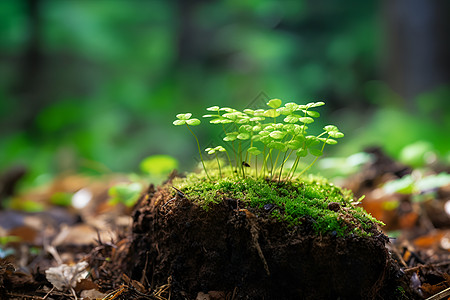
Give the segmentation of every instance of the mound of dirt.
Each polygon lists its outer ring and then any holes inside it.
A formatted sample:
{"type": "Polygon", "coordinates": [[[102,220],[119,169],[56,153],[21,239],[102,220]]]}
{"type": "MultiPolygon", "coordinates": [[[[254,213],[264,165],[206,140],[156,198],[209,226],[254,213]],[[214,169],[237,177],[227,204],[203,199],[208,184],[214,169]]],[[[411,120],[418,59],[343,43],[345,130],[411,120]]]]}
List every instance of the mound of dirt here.
{"type": "Polygon", "coordinates": [[[133,240],[129,254],[129,262],[133,278],[142,282],[146,281],[152,286],[164,285],[171,277],[172,299],[196,299],[197,295],[219,295],[224,299],[338,299],[372,299],[377,297],[392,271],[392,267],[389,262],[389,254],[385,246],[388,239],[373,226],[371,237],[363,237],[352,235],[341,237],[332,233],[320,235],[312,229],[314,220],[304,218],[301,225],[293,226],[271,217],[269,212],[263,209],[240,208],[234,199],[225,199],[222,203],[210,206],[207,211],[187,198],[181,193],[177,193],[174,198],[172,188],[166,186],[149,192],[141,201],[133,214],[133,240]]]}

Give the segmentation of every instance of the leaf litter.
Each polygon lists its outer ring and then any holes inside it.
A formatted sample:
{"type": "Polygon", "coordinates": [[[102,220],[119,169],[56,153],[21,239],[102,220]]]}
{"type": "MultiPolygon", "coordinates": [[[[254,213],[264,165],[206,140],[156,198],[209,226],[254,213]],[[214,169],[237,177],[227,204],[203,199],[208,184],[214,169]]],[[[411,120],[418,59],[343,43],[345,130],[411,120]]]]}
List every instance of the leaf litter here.
{"type": "MultiPolygon", "coordinates": [[[[115,299],[170,299],[173,286],[172,279],[168,275],[166,282],[159,286],[153,286],[150,278],[143,276],[131,278],[130,270],[126,270],[127,251],[132,241],[130,230],[132,208],[121,204],[112,205],[108,201],[108,189],[118,182],[124,182],[122,174],[93,178],[75,174],[57,178],[46,188],[13,195],[16,199],[32,199],[46,208],[42,211],[28,212],[13,210],[0,210],[0,299],[115,299]],[[82,190],[77,197],[82,197],[85,203],[77,208],[57,205],[50,201],[55,192],[74,194],[82,190]],[[79,230],[75,235],[68,233],[79,230]]],[[[420,199],[411,194],[388,194],[381,189],[382,183],[411,174],[412,170],[392,160],[378,150],[370,151],[378,158],[366,165],[359,173],[345,181],[345,187],[352,189],[357,197],[367,195],[362,204],[366,210],[387,224],[384,230],[391,240],[388,248],[393,259],[398,263],[401,271],[395,281],[397,289],[396,299],[405,299],[447,299],[450,295],[450,214],[446,211],[450,198],[450,187],[446,185],[422,194],[420,199]]],[[[233,299],[236,294],[222,291],[198,291],[197,299],[226,299],[233,299]]],[[[442,168],[434,173],[442,174],[442,168]]]]}

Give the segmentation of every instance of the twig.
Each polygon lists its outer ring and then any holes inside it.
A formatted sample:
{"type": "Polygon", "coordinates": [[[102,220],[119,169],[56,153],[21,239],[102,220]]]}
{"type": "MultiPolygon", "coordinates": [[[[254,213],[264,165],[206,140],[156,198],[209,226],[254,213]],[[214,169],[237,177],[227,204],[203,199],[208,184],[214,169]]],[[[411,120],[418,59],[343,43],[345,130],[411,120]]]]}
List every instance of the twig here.
{"type": "Polygon", "coordinates": [[[450,287],[446,289],[426,299],[427,300],[438,300],[446,298],[448,296],[450,296],[450,287]]]}
{"type": "Polygon", "coordinates": [[[408,266],[402,256],[399,252],[397,248],[394,246],[391,247],[392,250],[399,260],[399,261],[406,269],[408,266]]]}
{"type": "Polygon", "coordinates": [[[237,291],[237,287],[235,287],[233,291],[232,297],[231,300],[235,300],[236,295],[237,291]]]}
{"type": "Polygon", "coordinates": [[[73,287],[70,287],[70,292],[71,290],[72,296],[73,296],[75,300],[78,300],[76,293],[73,287]]]}
{"type": "Polygon", "coordinates": [[[44,298],[37,296],[33,296],[25,295],[14,293],[7,292],[6,294],[9,296],[14,297],[18,297],[22,299],[30,299],[43,300],[44,298]]]}
{"type": "Polygon", "coordinates": [[[55,287],[53,286],[49,292],[42,298],[43,300],[47,299],[48,296],[54,291],[55,287]]]}
{"type": "Polygon", "coordinates": [[[436,267],[445,266],[450,264],[450,261],[446,261],[448,262],[435,263],[437,264],[420,265],[418,266],[405,269],[404,268],[404,272],[412,272],[418,270],[422,268],[429,268],[436,267]]]}

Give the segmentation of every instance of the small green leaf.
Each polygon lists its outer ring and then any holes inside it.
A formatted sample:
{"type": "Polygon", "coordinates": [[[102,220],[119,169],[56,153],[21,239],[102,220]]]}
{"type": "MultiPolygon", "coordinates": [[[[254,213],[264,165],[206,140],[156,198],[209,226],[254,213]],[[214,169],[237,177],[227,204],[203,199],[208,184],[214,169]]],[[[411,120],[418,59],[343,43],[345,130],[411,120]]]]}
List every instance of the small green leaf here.
{"type": "Polygon", "coordinates": [[[258,109],[254,111],[254,116],[263,116],[265,112],[265,110],[263,109],[258,109]]]}
{"type": "Polygon", "coordinates": [[[144,158],[141,162],[140,167],[141,171],[147,174],[159,176],[169,174],[170,172],[178,167],[178,161],[172,157],[168,155],[155,155],[144,158]]]}
{"type": "Polygon", "coordinates": [[[273,142],[268,143],[267,147],[272,148],[274,148],[283,152],[285,152],[287,147],[286,146],[284,143],[276,141],[271,141],[273,142]]]}
{"type": "Polygon", "coordinates": [[[174,122],[173,120],[173,125],[178,126],[186,124],[186,121],[184,120],[175,120],[174,122]]]}
{"type": "Polygon", "coordinates": [[[251,147],[247,149],[247,152],[253,155],[258,155],[262,153],[257,147],[251,147]]]}
{"type": "Polygon", "coordinates": [[[263,131],[267,131],[270,132],[276,129],[271,125],[267,125],[265,126],[263,131]]]}
{"type": "Polygon", "coordinates": [[[304,157],[307,156],[308,152],[307,149],[303,148],[300,149],[296,151],[296,155],[300,157],[304,157]]]}
{"type": "Polygon", "coordinates": [[[204,150],[209,154],[213,154],[217,151],[216,150],[212,148],[208,148],[204,150]]]}
{"type": "Polygon", "coordinates": [[[239,132],[244,133],[248,133],[252,132],[252,128],[253,130],[252,126],[248,125],[241,125],[239,128],[239,132]]]}
{"type": "Polygon", "coordinates": [[[220,110],[219,106],[213,106],[208,108],[205,110],[212,111],[219,111],[220,110]]]}
{"type": "Polygon", "coordinates": [[[237,139],[237,135],[240,133],[236,132],[230,132],[232,133],[228,133],[227,132],[226,137],[223,138],[224,141],[233,141],[237,139]]]}
{"type": "Polygon", "coordinates": [[[277,124],[272,124],[272,125],[274,128],[279,130],[283,128],[284,126],[284,124],[282,123],[275,123],[277,124]]]}
{"type": "Polygon", "coordinates": [[[307,108],[310,108],[317,107],[325,105],[325,103],[323,102],[313,102],[306,104],[307,108]]]}
{"type": "Polygon", "coordinates": [[[193,113],[187,113],[183,114],[177,114],[176,117],[181,120],[187,120],[191,118],[192,114],[193,113]]]}
{"type": "Polygon", "coordinates": [[[319,138],[320,141],[330,145],[333,145],[339,143],[335,140],[330,138],[319,138]]]}
{"type": "Polygon", "coordinates": [[[300,126],[297,124],[285,124],[283,128],[290,134],[293,135],[298,135],[301,131],[301,126],[300,126]]]}
{"type": "MultiPolygon", "coordinates": [[[[223,119],[224,118],[217,118],[209,121],[211,122],[209,123],[214,124],[221,124],[223,119]]],[[[231,120],[230,122],[232,122],[231,120]]]]}
{"type": "Polygon", "coordinates": [[[318,117],[320,117],[320,113],[319,113],[315,111],[309,111],[308,109],[307,113],[309,116],[317,118],[318,117]]]}
{"type": "Polygon", "coordinates": [[[233,123],[233,121],[225,118],[223,119],[222,119],[220,123],[222,124],[226,124],[233,123]]]}
{"type": "Polygon", "coordinates": [[[243,112],[249,115],[252,115],[253,116],[255,112],[254,110],[250,109],[244,109],[243,112]]]}
{"type": "Polygon", "coordinates": [[[201,121],[198,119],[194,118],[192,119],[186,120],[186,122],[187,124],[192,126],[196,126],[201,124],[201,121]]]}
{"type": "Polygon", "coordinates": [[[309,124],[314,122],[314,119],[310,117],[302,117],[298,119],[301,120],[299,121],[305,124],[309,124]]]}
{"type": "Polygon", "coordinates": [[[261,131],[262,127],[261,125],[256,125],[252,127],[252,131],[261,131]]]}
{"type": "Polygon", "coordinates": [[[316,137],[311,135],[306,137],[306,144],[309,146],[314,146],[320,143],[319,139],[316,137]]]}
{"type": "Polygon", "coordinates": [[[269,136],[262,136],[260,139],[261,142],[265,144],[267,144],[271,142],[272,141],[274,140],[269,136]]]}
{"type": "Polygon", "coordinates": [[[286,103],[284,107],[281,107],[277,109],[281,114],[286,115],[292,114],[292,113],[298,109],[298,105],[295,103],[289,102],[291,103],[286,103]]]}
{"type": "Polygon", "coordinates": [[[302,142],[301,142],[297,140],[293,140],[289,142],[288,141],[287,147],[290,149],[298,149],[302,146],[302,142]]]}
{"type": "Polygon", "coordinates": [[[222,108],[218,109],[221,111],[225,111],[229,113],[236,111],[237,110],[227,107],[222,108]]]}
{"type": "Polygon", "coordinates": [[[232,112],[231,112],[223,114],[223,118],[224,117],[233,121],[235,121],[239,119],[240,115],[240,113],[236,111],[232,112]]]}
{"type": "Polygon", "coordinates": [[[205,118],[213,117],[217,117],[217,115],[206,114],[206,115],[201,116],[205,118]]]}
{"type": "Polygon", "coordinates": [[[123,183],[122,184],[118,184],[110,188],[108,192],[109,196],[111,196],[110,202],[113,204],[122,203],[128,207],[132,206],[136,203],[139,198],[140,194],[142,190],[142,185],[139,183],[133,183],[129,184],[123,183]]]}
{"type": "Polygon", "coordinates": [[[284,118],[284,121],[288,123],[295,123],[299,121],[300,116],[293,114],[291,115],[289,115],[284,118]]]}
{"type": "Polygon", "coordinates": [[[246,116],[245,117],[241,116],[241,117],[237,119],[236,123],[239,124],[245,124],[249,122],[250,120],[250,118],[246,116]]]}
{"type": "Polygon", "coordinates": [[[216,146],[214,149],[217,151],[221,152],[225,152],[227,150],[222,146],[216,146]]]}
{"type": "Polygon", "coordinates": [[[261,121],[265,120],[265,118],[261,116],[258,116],[250,118],[250,121],[255,122],[261,121]]]}
{"type": "Polygon", "coordinates": [[[261,140],[261,136],[258,134],[254,135],[253,134],[252,139],[253,141],[257,141],[256,142],[261,140]]]}
{"type": "Polygon", "coordinates": [[[227,136],[222,139],[225,141],[231,141],[231,142],[235,140],[236,140],[237,137],[235,136],[227,136]]]}
{"type": "Polygon", "coordinates": [[[282,103],[283,102],[279,99],[271,99],[267,104],[268,106],[274,108],[272,109],[276,109],[280,107],[282,103]]]}
{"type": "Polygon", "coordinates": [[[305,135],[299,134],[295,136],[295,140],[296,140],[300,142],[304,142],[306,138],[303,136],[305,135]]]}
{"type": "Polygon", "coordinates": [[[245,140],[250,139],[251,136],[250,133],[241,133],[237,135],[237,138],[241,140],[245,140]]]}
{"type": "Polygon", "coordinates": [[[328,125],[323,128],[323,129],[328,132],[333,131],[339,131],[337,127],[333,125],[328,125]]]}
{"type": "Polygon", "coordinates": [[[281,114],[275,109],[269,109],[264,112],[264,116],[266,117],[275,118],[279,116],[281,114]]]}
{"type": "Polygon", "coordinates": [[[334,138],[340,138],[344,137],[344,134],[338,131],[332,131],[328,132],[329,135],[334,138]]]}
{"type": "Polygon", "coordinates": [[[295,103],[291,102],[290,102],[288,103],[287,103],[284,105],[286,109],[290,110],[292,112],[298,109],[299,107],[299,105],[295,103]]]}
{"type": "Polygon", "coordinates": [[[286,134],[287,133],[283,132],[277,130],[275,131],[274,131],[269,134],[272,138],[277,139],[282,139],[286,134]]]}
{"type": "Polygon", "coordinates": [[[309,151],[313,156],[317,156],[318,157],[323,155],[323,153],[320,149],[310,148],[309,151]]]}

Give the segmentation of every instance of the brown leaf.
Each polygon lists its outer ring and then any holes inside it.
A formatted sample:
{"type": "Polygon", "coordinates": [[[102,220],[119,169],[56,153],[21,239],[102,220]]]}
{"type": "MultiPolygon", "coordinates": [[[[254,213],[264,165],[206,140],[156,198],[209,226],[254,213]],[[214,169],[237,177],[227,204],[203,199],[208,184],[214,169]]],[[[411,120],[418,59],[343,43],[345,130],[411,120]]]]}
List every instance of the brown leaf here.
{"type": "Polygon", "coordinates": [[[434,246],[439,246],[440,242],[444,235],[444,231],[435,231],[420,237],[414,240],[413,243],[416,247],[426,248],[430,248],[434,246]]]}
{"type": "Polygon", "coordinates": [[[75,291],[79,292],[85,290],[90,290],[94,289],[98,290],[99,288],[99,286],[91,280],[89,279],[82,279],[76,284],[75,291]]]}

